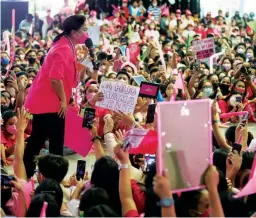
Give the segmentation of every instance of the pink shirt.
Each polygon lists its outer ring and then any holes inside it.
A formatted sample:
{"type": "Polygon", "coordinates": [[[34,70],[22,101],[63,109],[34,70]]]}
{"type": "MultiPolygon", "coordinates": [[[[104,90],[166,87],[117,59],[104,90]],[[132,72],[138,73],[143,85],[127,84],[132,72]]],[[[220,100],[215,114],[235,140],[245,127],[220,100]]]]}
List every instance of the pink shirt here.
{"type": "Polygon", "coordinates": [[[60,80],[63,82],[66,99],[67,103],[68,103],[72,94],[72,88],[75,88],[78,80],[78,75],[76,72],[76,63],[75,50],[73,53],[72,47],[69,41],[66,37],[62,37],[60,40],[53,44],[45,59],[43,66],[41,68],[30,89],[25,102],[25,106],[29,111],[32,114],[55,113],[59,111],[60,107],[60,100],[53,88],[52,84],[51,79],[60,80]]]}

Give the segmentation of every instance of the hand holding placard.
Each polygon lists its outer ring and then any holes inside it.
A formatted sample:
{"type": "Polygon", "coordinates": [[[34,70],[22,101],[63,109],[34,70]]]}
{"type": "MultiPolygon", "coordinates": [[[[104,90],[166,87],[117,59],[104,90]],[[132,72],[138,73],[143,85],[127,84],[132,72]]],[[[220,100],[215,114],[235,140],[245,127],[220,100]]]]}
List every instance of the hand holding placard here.
{"type": "Polygon", "coordinates": [[[136,105],[139,92],[139,88],[134,86],[128,85],[126,83],[122,82],[106,80],[101,83],[99,91],[103,93],[104,97],[105,98],[101,101],[96,101],[96,106],[109,109],[113,111],[119,112],[120,111],[126,114],[129,113],[133,114],[134,109],[136,105]]]}

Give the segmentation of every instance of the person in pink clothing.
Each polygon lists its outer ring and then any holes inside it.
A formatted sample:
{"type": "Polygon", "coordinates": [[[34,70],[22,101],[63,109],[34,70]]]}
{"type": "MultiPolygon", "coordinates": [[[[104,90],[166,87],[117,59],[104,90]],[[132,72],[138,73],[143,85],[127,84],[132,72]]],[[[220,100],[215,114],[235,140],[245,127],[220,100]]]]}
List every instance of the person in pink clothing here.
{"type": "Polygon", "coordinates": [[[83,44],[88,37],[85,21],[85,17],[81,15],[75,15],[67,18],[63,24],[63,33],[59,34],[55,39],[52,46],[49,51],[41,68],[30,89],[25,102],[25,106],[30,113],[33,114],[33,119],[32,123],[33,127],[31,135],[25,150],[24,161],[28,178],[30,178],[34,173],[35,165],[34,160],[34,156],[39,154],[41,147],[47,139],[49,139],[50,145],[49,152],[56,155],[63,155],[64,131],[66,109],[72,95],[72,88],[76,87],[79,81],[79,74],[76,67],[76,57],[75,44],[83,44]]]}

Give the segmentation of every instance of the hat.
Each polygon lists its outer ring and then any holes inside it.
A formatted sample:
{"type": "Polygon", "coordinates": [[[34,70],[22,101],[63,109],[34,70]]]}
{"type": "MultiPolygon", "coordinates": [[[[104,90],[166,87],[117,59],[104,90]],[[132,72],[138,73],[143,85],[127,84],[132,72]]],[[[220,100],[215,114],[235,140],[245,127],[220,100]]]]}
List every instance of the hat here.
{"type": "Polygon", "coordinates": [[[181,14],[181,10],[179,9],[177,9],[176,12],[176,14],[181,14]]]}
{"type": "Polygon", "coordinates": [[[187,9],[185,12],[186,15],[192,15],[191,11],[187,9]]]}

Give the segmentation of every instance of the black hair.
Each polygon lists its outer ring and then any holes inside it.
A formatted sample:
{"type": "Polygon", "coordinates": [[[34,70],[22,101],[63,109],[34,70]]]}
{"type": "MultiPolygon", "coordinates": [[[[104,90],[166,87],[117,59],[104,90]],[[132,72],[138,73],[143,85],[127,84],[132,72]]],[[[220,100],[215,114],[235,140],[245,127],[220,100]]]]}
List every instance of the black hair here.
{"type": "Polygon", "coordinates": [[[145,180],[146,193],[145,194],[145,208],[144,206],[145,217],[161,217],[161,207],[157,205],[157,202],[160,201],[159,197],[156,195],[153,189],[153,178],[155,177],[156,173],[156,164],[154,163],[149,167],[149,171],[147,173],[145,180]]]}
{"type": "Polygon", "coordinates": [[[92,207],[85,213],[84,213],[83,217],[119,217],[119,216],[115,211],[114,212],[112,208],[107,205],[101,204],[102,205],[97,205],[92,207]]]}
{"type": "Polygon", "coordinates": [[[26,18],[29,19],[33,19],[35,17],[31,14],[28,14],[26,18]]]}
{"type": "Polygon", "coordinates": [[[217,168],[219,170],[223,173],[224,173],[225,176],[226,172],[226,160],[228,155],[228,151],[224,149],[216,149],[213,154],[213,163],[217,168]]]}
{"type": "Polygon", "coordinates": [[[105,205],[109,205],[110,202],[109,197],[107,193],[104,189],[96,187],[97,186],[92,186],[91,188],[86,191],[83,195],[80,200],[79,210],[84,212],[85,213],[92,207],[103,204],[105,205]]]}
{"type": "Polygon", "coordinates": [[[226,57],[222,59],[222,65],[225,60],[230,60],[228,61],[232,64],[231,65],[233,64],[233,60],[229,57],[226,57]]]}
{"type": "Polygon", "coordinates": [[[248,132],[248,134],[247,145],[249,146],[251,142],[254,138],[253,134],[250,132],[248,132]]]}
{"type": "Polygon", "coordinates": [[[5,126],[6,125],[9,119],[16,116],[16,113],[15,112],[11,110],[9,110],[5,111],[3,114],[2,112],[3,126],[5,126]]]}
{"type": "Polygon", "coordinates": [[[5,189],[1,188],[1,207],[7,216],[8,215],[12,215],[9,209],[7,208],[6,203],[11,199],[12,195],[12,188],[9,188],[5,189]]]}
{"type": "Polygon", "coordinates": [[[84,25],[86,19],[85,16],[81,15],[73,15],[64,20],[63,25],[63,32],[56,36],[53,42],[55,43],[56,42],[63,36],[68,35],[70,35],[73,30],[77,31],[78,30],[84,25]]]}
{"type": "Polygon", "coordinates": [[[117,73],[116,78],[120,75],[126,75],[128,78],[130,82],[131,78],[129,74],[126,69],[122,69],[117,73]]]}
{"type": "Polygon", "coordinates": [[[98,61],[106,60],[107,58],[107,53],[103,52],[101,52],[97,54],[97,57],[98,61]]]}
{"type": "Polygon", "coordinates": [[[40,215],[44,202],[47,202],[48,204],[46,211],[46,217],[60,217],[60,209],[58,204],[55,200],[55,198],[53,195],[46,193],[42,193],[44,194],[39,194],[34,196],[29,206],[26,216],[29,217],[40,217],[40,215]]]}
{"type": "Polygon", "coordinates": [[[27,73],[22,71],[16,74],[17,79],[18,78],[24,75],[24,76],[28,77],[27,73]]]}
{"type": "Polygon", "coordinates": [[[63,193],[62,189],[60,185],[57,181],[53,179],[47,179],[49,178],[45,179],[44,179],[36,189],[35,191],[35,195],[41,194],[43,193],[47,193],[53,196],[54,196],[55,200],[59,206],[59,208],[60,210],[62,205],[63,199],[63,193]]]}
{"type": "Polygon", "coordinates": [[[240,43],[236,45],[234,49],[235,49],[236,51],[239,46],[244,46],[242,47],[246,48],[246,44],[244,43],[240,43]]]}
{"type": "Polygon", "coordinates": [[[119,174],[118,165],[114,159],[110,157],[106,156],[104,156],[96,161],[93,172],[92,173],[91,180],[91,184],[95,185],[100,188],[103,188],[108,194],[110,199],[110,203],[115,212],[121,215],[121,204],[119,194],[119,174]]]}
{"type": "Polygon", "coordinates": [[[27,69],[27,74],[32,73],[32,72],[36,74],[37,74],[38,71],[34,68],[31,67],[27,69]]]}
{"type": "Polygon", "coordinates": [[[44,62],[46,55],[43,55],[40,59],[40,66],[42,66],[44,62]]]}
{"type": "Polygon", "coordinates": [[[235,59],[237,57],[241,57],[243,60],[244,62],[246,59],[246,58],[245,54],[241,53],[236,53],[235,55],[235,59]]]}
{"type": "Polygon", "coordinates": [[[69,164],[68,160],[63,157],[58,155],[49,154],[47,155],[41,156],[37,158],[39,171],[45,178],[49,178],[54,179],[58,182],[60,183],[65,177],[67,173],[69,165],[69,164]]]}
{"type": "Polygon", "coordinates": [[[252,167],[255,154],[255,152],[253,152],[245,151],[244,153],[243,151],[242,158],[243,156],[242,160],[242,164],[240,168],[240,170],[249,169],[253,168],[252,167]]]}
{"type": "Polygon", "coordinates": [[[225,134],[226,140],[231,143],[234,143],[235,141],[235,134],[236,126],[231,126],[226,130],[225,134]]]}
{"type": "MultiPolygon", "coordinates": [[[[17,64],[15,64],[9,69],[12,70],[17,67],[18,68],[20,68],[22,72],[24,69],[21,65],[17,64]]],[[[19,58],[18,55],[17,57],[19,58]]]]}
{"type": "Polygon", "coordinates": [[[186,217],[191,217],[190,210],[194,210],[196,211],[198,210],[198,206],[201,196],[203,190],[193,190],[195,191],[182,192],[180,197],[177,209],[177,216],[186,217]]]}

